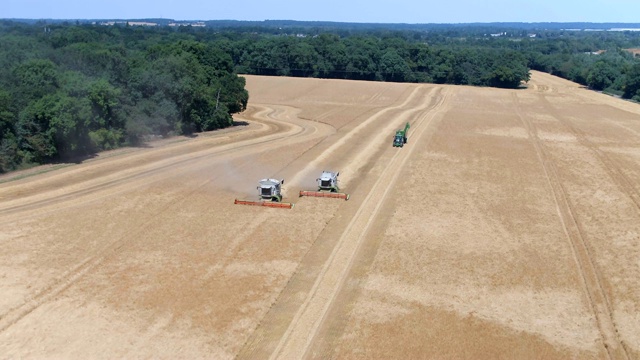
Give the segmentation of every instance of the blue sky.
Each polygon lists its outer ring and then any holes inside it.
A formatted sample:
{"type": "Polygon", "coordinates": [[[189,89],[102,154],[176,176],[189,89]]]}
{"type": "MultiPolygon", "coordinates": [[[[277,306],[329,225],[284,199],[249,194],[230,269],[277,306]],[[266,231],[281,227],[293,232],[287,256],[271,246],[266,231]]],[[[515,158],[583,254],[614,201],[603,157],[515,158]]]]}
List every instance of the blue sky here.
{"type": "Polygon", "coordinates": [[[108,19],[155,18],[159,17],[180,20],[284,20],[393,23],[457,23],[480,22],[640,22],[640,0],[532,0],[528,1],[514,0],[442,0],[438,1],[420,0],[398,0],[392,1],[370,0],[327,0],[311,2],[300,0],[147,0],[1,0],[0,18],[108,19]]]}

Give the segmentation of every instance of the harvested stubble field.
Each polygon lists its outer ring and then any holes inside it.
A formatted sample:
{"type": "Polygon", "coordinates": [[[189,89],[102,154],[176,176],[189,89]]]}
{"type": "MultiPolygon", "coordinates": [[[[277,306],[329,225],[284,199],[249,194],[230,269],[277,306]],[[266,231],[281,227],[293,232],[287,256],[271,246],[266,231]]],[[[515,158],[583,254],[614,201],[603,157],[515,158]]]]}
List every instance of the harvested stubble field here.
{"type": "Polygon", "coordinates": [[[241,126],[188,138],[156,142],[147,147],[105,153],[79,164],[0,177],[0,358],[404,358],[443,358],[636,359],[640,357],[640,106],[590,91],[560,79],[535,71],[526,89],[512,90],[446,86],[247,76],[250,106],[235,118],[241,126]],[[285,200],[296,204],[292,210],[233,205],[234,198],[255,199],[257,181],[263,177],[285,178],[285,200]],[[312,189],[321,170],[340,171],[341,187],[352,196],[348,201],[297,196],[299,189],[312,189]],[[403,148],[391,147],[393,132],[411,122],[407,145],[403,148]]]}

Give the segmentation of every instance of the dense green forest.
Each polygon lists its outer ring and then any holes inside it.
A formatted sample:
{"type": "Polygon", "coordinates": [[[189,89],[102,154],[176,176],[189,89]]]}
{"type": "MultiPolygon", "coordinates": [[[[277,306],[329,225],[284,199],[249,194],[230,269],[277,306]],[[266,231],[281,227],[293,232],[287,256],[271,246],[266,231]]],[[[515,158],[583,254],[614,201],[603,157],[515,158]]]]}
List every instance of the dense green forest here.
{"type": "Polygon", "coordinates": [[[269,22],[208,22],[206,27],[184,26],[165,26],[146,27],[115,24],[111,26],[89,23],[0,21],[0,172],[47,162],[77,158],[124,145],[135,145],[152,135],[170,136],[217,129],[232,125],[231,114],[245,110],[249,98],[242,74],[332,78],[376,81],[421,82],[514,88],[529,80],[529,69],[544,71],[626,98],[640,100],[640,60],[624,49],[640,47],[640,32],[576,31],[552,27],[537,28],[510,24],[436,25],[429,27],[325,23],[269,22]]]}
{"type": "Polygon", "coordinates": [[[231,56],[215,44],[195,40],[188,36],[155,33],[145,28],[90,27],[66,25],[46,26],[4,23],[0,31],[0,173],[26,166],[61,160],[77,159],[101,150],[116,148],[124,144],[136,145],[150,135],[169,136],[175,134],[186,134],[232,126],[231,114],[244,110],[248,100],[244,79],[236,75],[231,56]]]}

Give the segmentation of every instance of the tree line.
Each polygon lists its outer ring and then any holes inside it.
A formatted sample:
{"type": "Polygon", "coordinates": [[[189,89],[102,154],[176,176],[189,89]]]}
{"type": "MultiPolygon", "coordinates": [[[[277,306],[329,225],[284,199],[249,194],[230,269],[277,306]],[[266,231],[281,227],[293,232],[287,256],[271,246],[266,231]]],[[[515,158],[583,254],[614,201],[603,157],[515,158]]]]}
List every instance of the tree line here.
{"type": "Polygon", "coordinates": [[[216,29],[215,35],[202,30],[189,30],[196,36],[202,36],[221,43],[232,54],[236,68],[240,73],[358,79],[364,80],[426,82],[504,87],[516,87],[528,79],[530,69],[546,72],[578,83],[593,89],[640,101],[640,59],[626,49],[640,49],[640,31],[605,31],[613,27],[624,28],[634,27],[640,29],[640,24],[570,23],[501,23],[479,24],[361,24],[283,21],[247,22],[212,21],[206,24],[216,29]]]}
{"type": "Polygon", "coordinates": [[[252,40],[244,38],[228,45],[238,72],[249,74],[279,76],[313,77],[343,79],[396,82],[421,82],[514,88],[530,78],[526,57],[513,49],[473,47],[457,48],[442,46],[430,46],[424,43],[412,42],[400,37],[353,36],[342,38],[335,34],[324,33],[319,35],[306,37],[294,36],[278,36],[262,37],[252,40]]]}
{"type": "Polygon", "coordinates": [[[176,134],[188,134],[232,126],[232,114],[246,109],[248,98],[244,78],[237,76],[231,57],[213,44],[197,41],[187,37],[150,37],[145,29],[110,29],[103,31],[99,28],[59,25],[55,27],[5,23],[0,28],[0,173],[32,165],[61,160],[76,159],[103,150],[116,148],[125,144],[136,145],[151,135],[169,136],[176,134]]]}

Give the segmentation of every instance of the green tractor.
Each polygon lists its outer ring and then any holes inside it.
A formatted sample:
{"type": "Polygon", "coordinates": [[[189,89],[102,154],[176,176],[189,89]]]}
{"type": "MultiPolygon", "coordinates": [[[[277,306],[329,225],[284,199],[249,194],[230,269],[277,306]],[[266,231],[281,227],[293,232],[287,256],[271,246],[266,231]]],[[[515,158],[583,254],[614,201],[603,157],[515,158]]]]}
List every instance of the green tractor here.
{"type": "Polygon", "coordinates": [[[407,143],[407,134],[410,127],[410,124],[407,122],[404,129],[402,130],[398,130],[395,135],[394,138],[393,143],[393,147],[403,147],[403,145],[407,143]]]}

